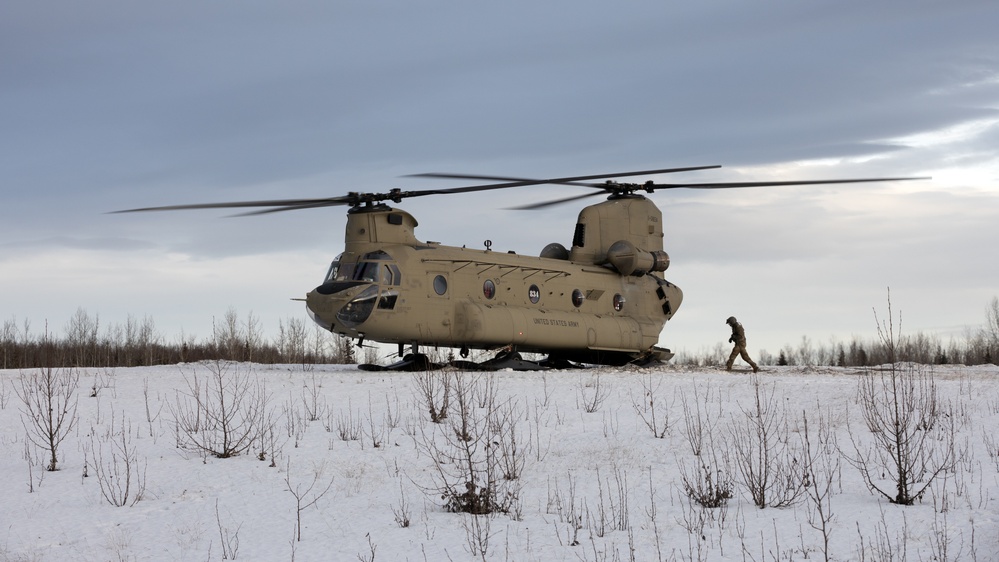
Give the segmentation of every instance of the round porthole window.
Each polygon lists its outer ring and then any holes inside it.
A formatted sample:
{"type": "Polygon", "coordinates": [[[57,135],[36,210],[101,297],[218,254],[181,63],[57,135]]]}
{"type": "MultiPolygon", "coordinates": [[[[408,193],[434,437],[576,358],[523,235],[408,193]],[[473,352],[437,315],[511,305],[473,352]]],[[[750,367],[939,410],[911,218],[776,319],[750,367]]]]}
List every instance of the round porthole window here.
{"type": "Polygon", "coordinates": [[[613,298],[613,307],[615,311],[621,311],[626,301],[626,300],[623,296],[619,294],[615,294],[613,298]]]}
{"type": "Polygon", "coordinates": [[[540,290],[537,286],[532,284],[529,288],[528,294],[530,302],[533,304],[537,304],[539,302],[541,294],[540,290]]]}
{"type": "Polygon", "coordinates": [[[440,295],[444,295],[447,291],[447,282],[446,278],[442,275],[437,275],[434,279],[433,284],[436,294],[440,295]]]}
{"type": "Polygon", "coordinates": [[[483,293],[486,299],[491,299],[495,296],[496,290],[495,283],[491,279],[487,279],[483,284],[483,293]]]}
{"type": "Polygon", "coordinates": [[[579,307],[583,304],[584,300],[584,296],[581,290],[575,289],[572,294],[571,298],[572,302],[575,307],[579,307]]]}

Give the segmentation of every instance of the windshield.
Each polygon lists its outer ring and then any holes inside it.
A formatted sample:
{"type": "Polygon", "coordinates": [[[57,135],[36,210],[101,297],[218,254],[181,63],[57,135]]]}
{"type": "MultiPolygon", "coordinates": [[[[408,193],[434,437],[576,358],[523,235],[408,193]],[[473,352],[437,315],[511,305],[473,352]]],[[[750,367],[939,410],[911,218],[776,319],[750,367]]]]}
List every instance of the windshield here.
{"type": "Polygon", "coordinates": [[[351,276],[354,269],[354,263],[349,263],[341,264],[342,253],[335,257],[330,266],[324,279],[324,282],[342,281],[350,279],[351,276]]]}
{"type": "MultiPolygon", "coordinates": [[[[383,285],[399,285],[401,281],[401,274],[398,267],[395,264],[388,261],[392,258],[383,251],[379,251],[365,254],[352,270],[351,279],[357,281],[363,281],[382,284],[383,285]]],[[[341,273],[340,276],[345,276],[345,273],[341,273]]]]}

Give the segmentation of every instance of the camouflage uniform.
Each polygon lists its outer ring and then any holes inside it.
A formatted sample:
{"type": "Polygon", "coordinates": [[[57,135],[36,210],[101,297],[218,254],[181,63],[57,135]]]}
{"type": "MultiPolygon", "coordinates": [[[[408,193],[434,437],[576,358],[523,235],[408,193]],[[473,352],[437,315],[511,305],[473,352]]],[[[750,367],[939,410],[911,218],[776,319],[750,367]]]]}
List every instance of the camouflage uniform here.
{"type": "Polygon", "coordinates": [[[731,371],[735,359],[739,356],[751,366],[754,373],[759,371],[759,367],[750,357],[746,348],[747,345],[744,328],[734,317],[729,317],[726,321],[732,328],[732,335],[728,341],[735,344],[726,365],[726,370],[731,371]]]}

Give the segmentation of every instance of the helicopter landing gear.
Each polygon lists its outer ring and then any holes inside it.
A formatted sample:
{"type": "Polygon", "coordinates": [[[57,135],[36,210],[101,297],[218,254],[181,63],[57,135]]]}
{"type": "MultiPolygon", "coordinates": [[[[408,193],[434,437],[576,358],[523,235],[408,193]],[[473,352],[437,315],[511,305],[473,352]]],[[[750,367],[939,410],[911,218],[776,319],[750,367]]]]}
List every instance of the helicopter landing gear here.
{"type": "Polygon", "coordinates": [[[432,362],[429,357],[424,353],[420,353],[418,345],[412,344],[412,353],[405,353],[405,345],[400,343],[398,355],[403,359],[389,365],[365,364],[359,364],[357,368],[367,371],[396,371],[411,372],[437,370],[441,369],[446,365],[432,362]]]}
{"type": "Polygon", "coordinates": [[[649,351],[642,354],[628,363],[632,365],[640,367],[647,367],[660,365],[670,360],[674,355],[669,349],[654,347],[649,351]]]}
{"type": "Polygon", "coordinates": [[[357,368],[367,371],[399,371],[410,372],[436,370],[442,369],[444,365],[432,362],[427,355],[420,353],[411,353],[405,355],[401,360],[395,363],[385,366],[373,364],[359,364],[357,368]]]}
{"type": "Polygon", "coordinates": [[[468,361],[454,361],[450,364],[457,369],[471,371],[495,371],[508,369],[516,371],[534,371],[554,369],[569,369],[582,367],[563,359],[551,356],[542,361],[533,361],[524,359],[513,347],[505,347],[494,357],[486,361],[479,363],[468,361]]]}

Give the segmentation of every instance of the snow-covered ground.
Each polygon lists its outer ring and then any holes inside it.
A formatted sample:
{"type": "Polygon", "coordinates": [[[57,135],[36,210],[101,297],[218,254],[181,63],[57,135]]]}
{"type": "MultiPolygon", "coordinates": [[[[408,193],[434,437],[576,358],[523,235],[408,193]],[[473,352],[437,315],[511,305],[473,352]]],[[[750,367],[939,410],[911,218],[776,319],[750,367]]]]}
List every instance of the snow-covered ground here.
{"type": "MultiPolygon", "coordinates": [[[[58,471],[45,472],[46,452],[25,440],[35,423],[24,411],[22,384],[39,372],[0,371],[0,560],[517,560],[824,560],[999,560],[999,367],[920,367],[933,380],[938,396],[926,443],[931,453],[954,461],[912,506],[898,506],[868,490],[859,470],[847,460],[875,444],[857,399],[862,375],[857,369],[773,367],[754,378],[750,373],[668,367],[657,370],[592,369],[557,372],[459,373],[468,386],[459,388],[453,374],[370,373],[348,366],[228,365],[221,378],[239,382],[248,394],[234,404],[236,421],[256,407],[263,424],[246,453],[220,459],[193,449],[181,422],[207,423],[196,407],[191,387],[219,380],[213,365],[192,364],[149,368],[80,370],[75,425],[58,448],[58,471]],[[740,451],[753,444],[753,416],[758,395],[770,409],[772,454],[769,466],[801,474],[807,459],[800,447],[806,415],[813,454],[812,492],[828,490],[818,503],[805,492],[789,507],[756,508],[739,468],[740,451]],[[496,459],[517,479],[497,478],[498,499],[509,512],[478,516],[445,511],[441,493],[449,477],[458,489],[467,463],[437,465],[433,459],[462,452],[463,443],[479,447],[469,453],[475,462],[496,459]],[[724,507],[708,509],[690,500],[683,483],[705,486],[703,463],[714,480],[734,480],[733,496],[724,507]],[[449,417],[432,424],[424,389],[451,380],[449,417]],[[471,392],[465,417],[470,441],[457,440],[461,389],[471,392]],[[117,508],[102,495],[101,484],[132,486],[111,495],[127,504],[117,508]]],[[[875,483],[894,495],[889,470],[874,466],[875,483]]],[[[222,407],[201,391],[210,408],[222,407]]]]}

